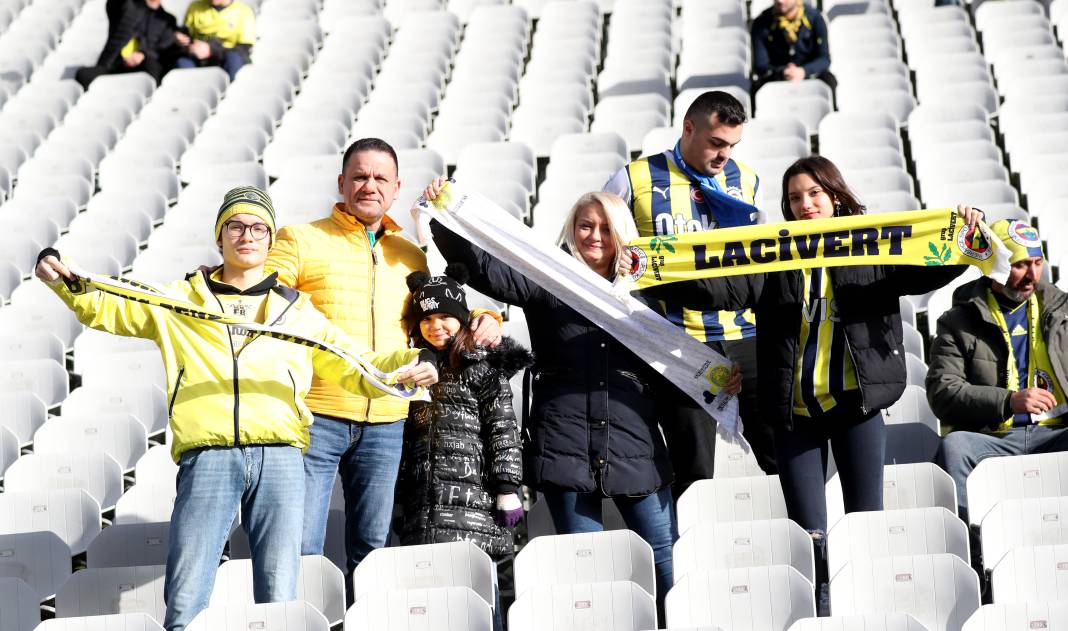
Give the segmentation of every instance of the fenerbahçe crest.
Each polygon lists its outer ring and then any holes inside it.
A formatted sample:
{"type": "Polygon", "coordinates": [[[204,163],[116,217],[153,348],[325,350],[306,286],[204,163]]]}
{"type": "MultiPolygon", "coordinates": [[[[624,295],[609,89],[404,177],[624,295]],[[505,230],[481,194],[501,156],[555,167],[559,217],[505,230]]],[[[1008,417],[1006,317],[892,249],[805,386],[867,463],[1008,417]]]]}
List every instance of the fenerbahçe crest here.
{"type": "Polygon", "coordinates": [[[967,256],[979,260],[987,260],[993,253],[993,249],[988,239],[978,227],[971,227],[967,225],[963,225],[959,230],[957,236],[957,245],[961,252],[967,256]]]}

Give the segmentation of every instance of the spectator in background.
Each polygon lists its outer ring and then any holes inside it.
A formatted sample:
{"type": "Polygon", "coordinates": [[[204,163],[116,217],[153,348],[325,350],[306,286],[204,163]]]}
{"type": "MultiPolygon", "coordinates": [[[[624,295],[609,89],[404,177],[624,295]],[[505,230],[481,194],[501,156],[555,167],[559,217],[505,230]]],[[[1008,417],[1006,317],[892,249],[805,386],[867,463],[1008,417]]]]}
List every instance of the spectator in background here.
{"type": "Polygon", "coordinates": [[[109,25],[107,40],[95,66],[83,67],[76,70],[75,79],[87,90],[92,81],[102,75],[135,72],[144,72],[150,75],[158,84],[164,74],[173,67],[181,46],[189,44],[189,38],[178,30],[175,17],[161,8],[161,0],[107,0],[105,7],[109,25]]]}
{"type": "Polygon", "coordinates": [[[934,412],[952,431],[943,438],[937,460],[955,481],[960,517],[967,519],[966,479],[979,462],[989,457],[1068,450],[1068,435],[1063,426],[1068,417],[1065,389],[1068,385],[1068,295],[1041,279],[1044,262],[1038,231],[1025,222],[1001,220],[990,226],[1010,250],[1012,267],[1005,285],[984,277],[959,287],[954,293],[954,306],[939,318],[936,337],[932,345],[926,385],[928,399],[934,412]]]}
{"type": "MultiPolygon", "coordinates": [[[[603,189],[621,197],[630,208],[640,237],[661,236],[758,223],[760,179],[753,169],[731,158],[733,148],[740,142],[747,117],[744,107],[736,98],[722,91],[709,91],[699,96],[686,111],[681,137],[674,148],[630,163],[613,175],[603,189]],[[745,203],[740,212],[722,207],[724,195],[745,203]]],[[[745,434],[762,469],[770,475],[776,472],[771,427],[756,417],[756,321],[750,311],[694,311],[669,302],[656,309],[685,332],[741,366],[743,379],[739,402],[745,434]]],[[[713,478],[716,425],[710,415],[692,401],[680,400],[672,418],[662,424],[675,473],[674,494],[678,498],[693,481],[713,478]]]]}
{"type": "MultiPolygon", "coordinates": [[[[377,138],[364,138],[353,143],[343,155],[337,187],[342,200],[332,208],[329,216],[312,223],[282,227],[266,265],[278,272],[278,283],[306,292],[332,323],[372,350],[405,347],[409,338],[401,320],[410,296],[404,280],[411,272],[428,271],[425,253],[401,234],[401,228],[386,215],[401,189],[396,151],[387,143],[377,138]]],[[[344,391],[332,383],[314,379],[306,401],[316,418],[310,429],[311,443],[304,461],[306,491],[302,555],[323,554],[331,491],[339,472],[345,499],[346,570],[350,573],[371,550],[385,546],[388,537],[409,402],[395,398],[371,399],[344,391]]],[[[499,316],[477,311],[471,321],[476,343],[490,346],[500,340],[499,316]]]]}
{"type": "Polygon", "coordinates": [[[752,23],[751,36],[753,50],[754,94],[763,84],[773,81],[797,81],[816,78],[825,82],[833,90],[836,86],[836,78],[829,72],[830,60],[827,25],[819,11],[800,0],[775,0],[774,5],[760,14],[752,23]]]}
{"type": "Polygon", "coordinates": [[[241,0],[196,0],[188,6],[184,23],[190,38],[183,53],[177,60],[177,68],[188,68],[210,66],[221,66],[228,74],[232,82],[241,68],[250,61],[251,48],[256,39],[255,18],[253,10],[241,0]]]}

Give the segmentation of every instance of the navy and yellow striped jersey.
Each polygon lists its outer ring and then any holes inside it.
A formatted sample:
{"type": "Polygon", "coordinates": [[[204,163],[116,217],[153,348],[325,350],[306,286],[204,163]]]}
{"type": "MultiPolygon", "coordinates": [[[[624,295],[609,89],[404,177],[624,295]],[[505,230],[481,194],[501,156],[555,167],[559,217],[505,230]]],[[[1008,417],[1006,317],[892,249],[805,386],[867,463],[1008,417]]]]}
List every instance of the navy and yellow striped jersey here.
{"type": "Polygon", "coordinates": [[[846,343],[844,327],[839,324],[829,275],[825,268],[803,269],[803,297],[800,334],[794,375],[793,394],[793,413],[805,417],[817,417],[837,406],[836,396],[859,389],[855,365],[846,343]]]}
{"type": "MultiPolygon", "coordinates": [[[[699,184],[691,182],[687,175],[675,164],[671,149],[665,152],[634,161],[621,170],[620,174],[626,173],[626,184],[623,177],[615,177],[606,188],[619,194],[630,203],[639,234],[643,236],[655,236],[713,229],[717,227],[715,218],[704,204],[699,184]]],[[[748,310],[737,311],[703,312],[664,305],[664,316],[699,341],[707,342],[748,338],[756,335],[755,316],[748,310]]],[[[726,193],[755,206],[760,182],[758,176],[750,167],[731,159],[715,178],[726,193]]]]}

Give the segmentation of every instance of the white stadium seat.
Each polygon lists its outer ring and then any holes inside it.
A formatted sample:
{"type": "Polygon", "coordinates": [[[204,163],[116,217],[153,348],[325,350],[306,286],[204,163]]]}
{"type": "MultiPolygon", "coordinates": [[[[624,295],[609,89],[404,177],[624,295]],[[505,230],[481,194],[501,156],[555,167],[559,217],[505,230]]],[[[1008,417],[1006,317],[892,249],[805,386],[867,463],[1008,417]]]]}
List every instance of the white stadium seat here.
{"type": "Polygon", "coordinates": [[[301,600],[281,603],[243,605],[239,604],[208,608],[199,613],[186,628],[189,631],[247,631],[251,629],[268,629],[272,631],[328,631],[330,627],[325,617],[310,604],[301,600]]]}
{"type": "Polygon", "coordinates": [[[357,567],[352,576],[354,599],[366,594],[394,589],[460,586],[470,587],[488,603],[492,604],[496,578],[491,558],[468,541],[438,544],[382,548],[372,551],[357,567]]]}
{"type": "Polygon", "coordinates": [[[373,594],[368,594],[358,599],[346,612],[344,626],[347,631],[408,631],[414,627],[432,629],[436,631],[490,631],[492,627],[491,611],[489,605],[468,587],[439,587],[438,588],[394,590],[373,594]]]}
{"type": "Polygon", "coordinates": [[[157,620],[162,620],[165,612],[164,587],[165,565],[118,567],[87,569],[76,572],[64,583],[56,597],[56,617],[89,616],[128,613],[145,613],[157,620]]]}
{"type": "Polygon", "coordinates": [[[517,596],[534,587],[560,584],[629,581],[636,583],[651,594],[655,594],[655,577],[652,548],[630,529],[600,532],[536,537],[531,539],[515,558],[515,588],[517,596]]]}
{"type": "Polygon", "coordinates": [[[0,535],[0,576],[18,577],[27,583],[37,595],[37,600],[44,602],[53,597],[58,589],[71,575],[71,550],[54,532],[43,530],[42,531],[20,532],[0,535]]]}
{"type": "Polygon", "coordinates": [[[1068,452],[1019,456],[996,457],[983,459],[967,479],[969,518],[971,524],[979,525],[992,507],[1002,500],[1010,499],[1054,497],[1068,494],[1068,452]]]}
{"type": "Polygon", "coordinates": [[[559,631],[583,629],[602,629],[614,631],[636,631],[656,627],[656,610],[652,596],[635,583],[621,581],[617,582],[574,584],[559,584],[532,588],[517,598],[508,611],[508,628],[512,631],[559,631]]]}
{"type": "Polygon", "coordinates": [[[786,631],[796,620],[816,616],[812,584],[791,566],[772,566],[689,573],[668,592],[665,602],[667,622],[672,627],[713,625],[737,631],[786,631]]]}
{"type": "Polygon", "coordinates": [[[787,518],[785,502],[778,476],[755,476],[751,477],[704,480],[696,481],[678,500],[678,527],[680,533],[685,533],[687,529],[700,523],[723,522],[781,518],[787,518]]]}
{"type": "MultiPolygon", "coordinates": [[[[300,560],[300,572],[297,588],[297,598],[314,606],[320,613],[324,614],[332,625],[341,623],[345,616],[345,594],[344,577],[341,571],[324,556],[302,556],[300,560]]],[[[229,560],[219,567],[211,597],[211,606],[229,606],[254,603],[252,560],[229,560]]]]}
{"type": "Polygon", "coordinates": [[[963,626],[962,631],[1007,631],[1041,629],[1059,629],[1063,625],[1068,625],[1068,602],[1062,601],[1009,603],[1005,604],[998,603],[983,605],[963,626]]]}
{"type": "Polygon", "coordinates": [[[31,587],[17,577],[0,577],[0,626],[7,631],[31,631],[39,626],[41,619],[41,611],[39,607],[38,599],[31,587]]]}
{"type": "Polygon", "coordinates": [[[112,615],[59,618],[44,621],[37,627],[37,631],[162,631],[163,627],[149,615],[144,613],[125,613],[112,615]]]}
{"type": "Polygon", "coordinates": [[[883,557],[874,559],[858,558],[847,564],[830,582],[831,610],[834,615],[865,613],[883,613],[898,612],[910,614],[931,631],[959,631],[962,625],[980,605],[978,579],[974,571],[955,554],[933,554],[928,555],[883,557]]]}
{"type": "Polygon", "coordinates": [[[701,524],[691,527],[678,539],[673,548],[673,572],[675,584],[690,572],[776,565],[790,565],[811,582],[815,581],[814,556],[812,540],[808,533],[790,519],[780,519],[728,522],[701,524]]]}

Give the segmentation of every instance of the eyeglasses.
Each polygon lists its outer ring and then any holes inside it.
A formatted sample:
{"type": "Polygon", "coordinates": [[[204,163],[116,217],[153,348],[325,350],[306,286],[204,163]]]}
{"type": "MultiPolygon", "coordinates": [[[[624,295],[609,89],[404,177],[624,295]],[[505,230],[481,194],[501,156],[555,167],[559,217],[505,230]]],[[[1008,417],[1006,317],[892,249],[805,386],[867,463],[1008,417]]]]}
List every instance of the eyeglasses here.
{"type": "Polygon", "coordinates": [[[262,240],[267,237],[270,232],[270,228],[264,223],[245,224],[239,221],[227,221],[224,225],[230,238],[235,239],[242,239],[247,229],[251,234],[256,241],[262,240]]]}

